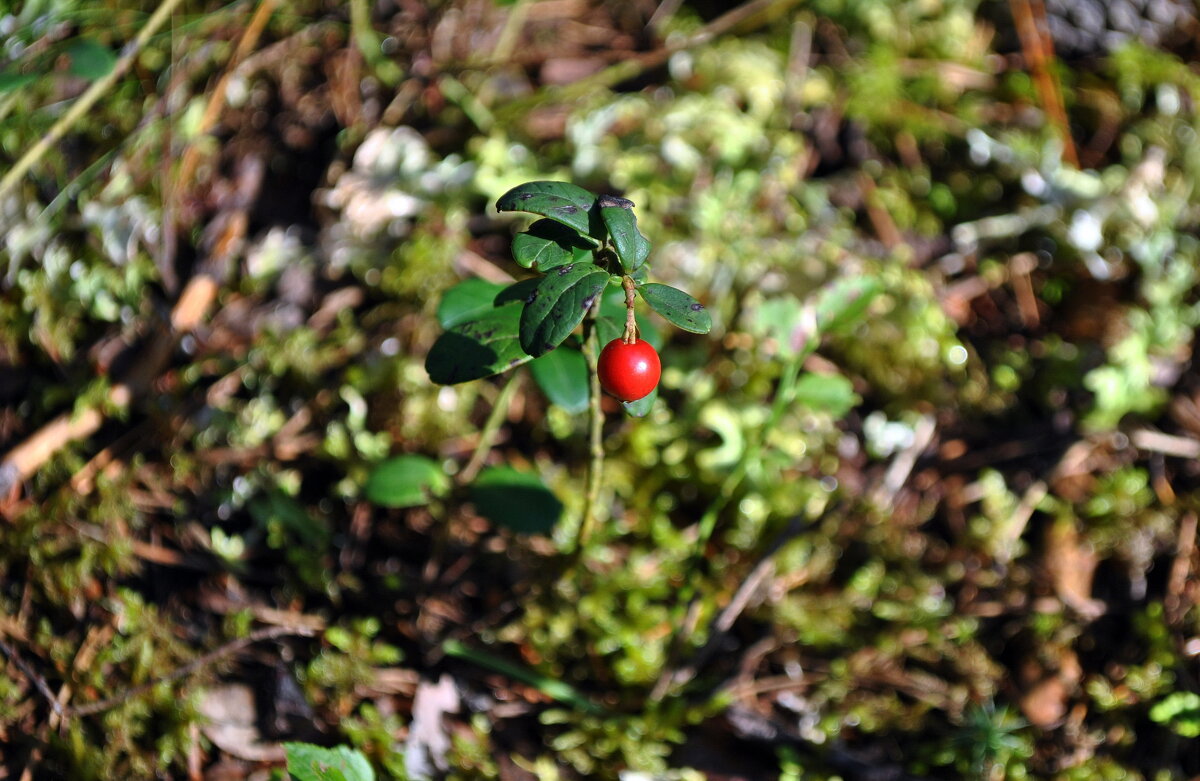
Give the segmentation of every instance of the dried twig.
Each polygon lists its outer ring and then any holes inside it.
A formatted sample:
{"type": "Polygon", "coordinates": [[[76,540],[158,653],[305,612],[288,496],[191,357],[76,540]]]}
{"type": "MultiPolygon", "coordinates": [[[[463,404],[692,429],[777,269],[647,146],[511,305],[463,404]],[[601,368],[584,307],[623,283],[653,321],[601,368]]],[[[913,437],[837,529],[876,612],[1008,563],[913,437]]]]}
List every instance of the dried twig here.
{"type": "Polygon", "coordinates": [[[117,695],[95,702],[67,709],[66,718],[93,715],[116,707],[155,688],[160,685],[174,683],[224,658],[237,653],[255,643],[287,636],[297,636],[312,637],[315,633],[310,627],[288,626],[286,627],[268,627],[254,631],[245,637],[231,641],[189,663],[167,675],[141,685],[129,689],[117,695]]]}
{"type": "Polygon", "coordinates": [[[912,443],[897,455],[885,474],[883,480],[872,493],[873,500],[881,506],[889,505],[908,479],[918,459],[929,446],[933,439],[936,429],[936,422],[931,416],[924,416],[916,423],[912,443]]]}
{"type": "MultiPolygon", "coordinates": [[[[136,395],[144,391],[166,363],[177,337],[190,331],[202,321],[217,296],[218,282],[208,274],[199,274],[188,282],[171,313],[172,330],[165,329],[152,342],[131,374],[109,390],[107,403],[113,407],[126,408],[136,395]]],[[[99,405],[59,415],[7,454],[0,463],[0,496],[8,494],[13,487],[27,479],[67,443],[87,438],[98,430],[106,416],[99,405]]],[[[59,121],[44,140],[28,152],[0,182],[0,199],[13,187],[17,179],[46,151],[40,147],[62,135],[128,67],[130,62],[153,32],[165,22],[178,0],[166,0],[155,12],[143,30],[128,48],[108,78],[99,81],[72,107],[72,110],[59,121]]],[[[228,76],[256,43],[277,0],[263,0],[246,31],[244,32],[229,68],[209,100],[201,122],[202,131],[209,129],[215,122],[223,105],[228,76]]],[[[230,219],[228,228],[212,250],[213,255],[231,255],[239,249],[248,224],[243,212],[250,206],[245,190],[257,190],[261,175],[247,187],[240,183],[237,209],[242,219],[230,219]]],[[[196,146],[188,147],[181,165],[180,184],[189,180],[196,163],[196,146]]],[[[255,180],[254,172],[245,173],[244,179],[255,180]]]]}
{"type": "Polygon", "coordinates": [[[65,715],[64,708],[49,686],[45,679],[22,659],[16,649],[0,638],[0,650],[21,672],[47,702],[55,714],[60,717],[65,715]]]}
{"type": "Polygon", "coordinates": [[[501,122],[523,114],[533,107],[550,102],[569,102],[591,94],[596,90],[611,87],[634,78],[667,62],[674,53],[703,45],[738,26],[757,18],[765,19],[769,12],[781,14],[800,0],[750,0],[713,20],[692,35],[663,47],[616,63],[588,77],[565,86],[542,89],[533,94],[513,101],[497,109],[495,113],[501,122]]]}
{"type": "Polygon", "coordinates": [[[799,518],[795,518],[773,542],[757,564],[713,622],[712,632],[707,642],[688,663],[665,673],[659,680],[651,696],[652,700],[659,700],[675,687],[685,684],[693,679],[725,641],[726,636],[764,582],[775,573],[775,556],[782,547],[807,527],[799,518]]]}
{"type": "Polygon", "coordinates": [[[1181,520],[1176,553],[1169,576],[1166,600],[1167,616],[1169,622],[1175,624],[1181,621],[1190,605],[1186,592],[1187,581],[1191,572],[1191,562],[1196,549],[1197,523],[1197,514],[1189,511],[1181,520]]]}
{"type": "Polygon", "coordinates": [[[34,146],[27,151],[0,180],[0,201],[10,194],[22,178],[47,152],[51,150],[74,125],[123,77],[147,42],[169,18],[181,0],[165,0],[154,12],[137,36],[127,45],[109,73],[96,81],[73,103],[71,107],[34,146]]]}
{"type": "Polygon", "coordinates": [[[1035,86],[1044,109],[1061,137],[1063,145],[1063,158],[1074,167],[1079,168],[1079,162],[1061,93],[1056,80],[1050,70],[1054,57],[1052,42],[1039,26],[1035,14],[1045,20],[1045,10],[1041,0],[1010,0],[1010,6],[1024,54],[1033,73],[1035,86]]]}
{"type": "Polygon", "coordinates": [[[73,707],[65,707],[62,701],[55,695],[45,679],[24,661],[12,646],[0,638],[0,649],[33,685],[50,707],[56,720],[65,721],[75,717],[94,715],[118,706],[151,690],[160,685],[174,683],[224,658],[237,653],[255,643],[287,636],[312,636],[317,632],[311,626],[270,626],[255,631],[244,637],[231,641],[166,675],[141,685],[130,688],[117,695],[95,702],[73,707]]]}
{"type": "Polygon", "coordinates": [[[1200,457],[1200,441],[1192,438],[1171,435],[1150,429],[1140,429],[1132,432],[1129,440],[1137,449],[1192,460],[1200,457]]]}
{"type": "MultiPolygon", "coordinates": [[[[278,0],[263,0],[248,24],[223,74],[212,91],[195,134],[197,138],[208,132],[216,123],[225,104],[225,99],[231,76],[236,72],[240,64],[255,47],[278,0]]],[[[186,187],[191,180],[198,163],[199,147],[193,142],[187,148],[183,156],[179,174],[176,180],[178,187],[186,187]]]]}
{"type": "Polygon", "coordinates": [[[893,251],[905,243],[904,239],[895,222],[890,214],[877,197],[877,190],[874,180],[863,170],[858,177],[858,183],[862,193],[864,205],[869,219],[878,237],[889,251],[893,251]]]}
{"type": "MultiPolygon", "coordinates": [[[[218,283],[212,272],[198,274],[191,279],[181,294],[170,315],[170,327],[159,328],[132,370],[109,390],[106,401],[110,407],[127,408],[134,398],[146,390],[167,364],[177,339],[200,324],[216,299],[218,283]]],[[[32,476],[43,464],[68,443],[87,438],[98,430],[107,415],[100,404],[60,415],[42,427],[0,460],[0,497],[8,494],[16,485],[32,476]]],[[[210,224],[210,233],[215,233],[204,268],[221,270],[239,252],[249,223],[247,212],[262,182],[264,167],[254,158],[247,158],[240,167],[232,205],[210,224]]]]}

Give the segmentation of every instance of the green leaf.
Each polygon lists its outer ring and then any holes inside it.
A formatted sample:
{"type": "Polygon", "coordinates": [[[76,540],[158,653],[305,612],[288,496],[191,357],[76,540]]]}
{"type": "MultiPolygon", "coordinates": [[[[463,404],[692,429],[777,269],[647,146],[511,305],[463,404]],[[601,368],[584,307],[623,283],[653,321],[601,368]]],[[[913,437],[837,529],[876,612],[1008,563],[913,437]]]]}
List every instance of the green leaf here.
{"type": "Polygon", "coordinates": [[[685,292],[664,284],[648,283],[637,288],[645,301],[659,314],[676,326],[686,331],[703,334],[708,333],[711,328],[711,317],[705,307],[685,292]]]}
{"type": "Polygon", "coordinates": [[[824,287],[818,294],[815,304],[817,326],[820,333],[835,333],[847,327],[855,324],[861,319],[870,303],[883,290],[883,284],[877,277],[869,276],[841,278],[824,287]]]}
{"type": "Polygon", "coordinates": [[[374,781],[375,773],[366,757],[360,752],[345,746],[327,748],[305,743],[290,742],[284,744],[287,760],[287,771],[290,776],[298,781],[374,781]]]}
{"type": "Polygon", "coordinates": [[[550,181],[535,181],[523,184],[507,192],[498,199],[496,207],[498,211],[523,211],[541,215],[573,228],[587,241],[599,247],[600,242],[588,236],[591,226],[590,214],[596,200],[595,196],[587,190],[570,183],[550,181]]]}
{"type": "Polygon", "coordinates": [[[572,414],[578,414],[587,409],[589,398],[589,381],[585,359],[581,351],[560,346],[560,347],[532,361],[529,368],[538,385],[552,402],[559,405],[572,414]]]}
{"type": "Polygon", "coordinates": [[[805,373],[797,380],[794,390],[794,399],[815,411],[826,412],[836,418],[842,417],[861,401],[853,389],[851,382],[845,377],[835,374],[825,374],[805,373]]]}
{"type": "Polygon", "coordinates": [[[522,307],[514,305],[506,305],[497,307],[474,319],[457,325],[437,339],[426,358],[425,367],[432,381],[438,384],[455,384],[478,379],[502,372],[527,362],[532,358],[522,349],[518,336],[522,315],[522,307]]]}
{"type": "Polygon", "coordinates": [[[497,307],[510,303],[526,303],[541,282],[543,277],[532,277],[514,283],[506,287],[496,295],[493,303],[497,307]]]}
{"type": "Polygon", "coordinates": [[[427,504],[431,495],[441,495],[449,488],[449,480],[438,464],[428,458],[416,455],[402,455],[382,462],[373,469],[364,486],[364,493],[368,500],[380,506],[396,508],[411,507],[427,504]]]}
{"type": "Polygon", "coordinates": [[[594,301],[609,282],[609,274],[592,263],[578,263],[559,267],[544,277],[521,314],[519,331],[521,347],[530,355],[537,357],[551,350],[564,340],[582,320],[594,301]]]}
{"type": "Polygon", "coordinates": [[[630,402],[622,402],[623,407],[628,414],[634,417],[643,417],[649,413],[653,407],[655,401],[658,397],[658,387],[656,386],[649,394],[641,399],[630,402]]]}
{"type": "Polygon", "coordinates": [[[448,289],[443,295],[437,310],[437,318],[443,329],[449,329],[485,314],[495,307],[494,301],[499,293],[505,289],[504,285],[490,282],[477,278],[472,278],[463,281],[448,289]]]}
{"type": "Polygon", "coordinates": [[[109,48],[91,38],[78,38],[68,46],[67,51],[71,61],[69,69],[72,74],[89,80],[95,81],[108,75],[113,69],[117,61],[116,57],[109,48]]]}
{"type": "Polygon", "coordinates": [[[24,74],[8,71],[0,71],[0,94],[18,89],[37,80],[41,74],[24,74]]]}
{"type": "Polygon", "coordinates": [[[485,469],[470,486],[469,495],[480,515],[495,523],[520,533],[549,534],[561,516],[563,506],[560,500],[545,486],[537,475],[502,466],[485,469]]]}
{"type": "Polygon", "coordinates": [[[649,256],[651,245],[644,235],[639,231],[631,202],[602,195],[599,200],[601,216],[610,236],[617,255],[626,273],[631,273],[639,269],[649,256]]]}
{"type": "Polygon", "coordinates": [[[516,234],[512,243],[512,253],[517,263],[526,268],[536,267],[538,271],[544,272],[570,263],[587,261],[593,245],[578,233],[559,222],[549,219],[536,221],[526,232],[516,234]]]}

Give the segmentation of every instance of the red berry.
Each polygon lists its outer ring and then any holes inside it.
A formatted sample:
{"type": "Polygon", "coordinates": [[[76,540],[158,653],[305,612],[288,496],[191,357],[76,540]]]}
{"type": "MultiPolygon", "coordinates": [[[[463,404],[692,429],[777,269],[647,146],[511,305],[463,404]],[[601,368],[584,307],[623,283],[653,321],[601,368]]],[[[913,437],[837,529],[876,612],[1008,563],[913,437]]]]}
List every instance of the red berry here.
{"type": "Polygon", "coordinates": [[[661,372],[660,360],[656,350],[647,342],[639,339],[628,345],[619,337],[607,344],[600,354],[598,366],[599,379],[604,390],[622,401],[636,401],[648,395],[657,386],[661,372]]]}

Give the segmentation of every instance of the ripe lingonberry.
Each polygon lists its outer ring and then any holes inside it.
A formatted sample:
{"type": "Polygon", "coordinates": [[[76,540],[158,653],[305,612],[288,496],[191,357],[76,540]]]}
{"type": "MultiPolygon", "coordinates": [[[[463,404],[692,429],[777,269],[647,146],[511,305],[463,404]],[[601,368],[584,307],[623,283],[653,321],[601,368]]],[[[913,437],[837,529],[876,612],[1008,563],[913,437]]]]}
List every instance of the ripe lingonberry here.
{"type": "Polygon", "coordinates": [[[661,370],[659,357],[655,349],[648,342],[638,339],[628,344],[618,337],[607,344],[600,354],[598,366],[599,380],[605,391],[625,402],[640,400],[653,391],[659,381],[661,370]]]}

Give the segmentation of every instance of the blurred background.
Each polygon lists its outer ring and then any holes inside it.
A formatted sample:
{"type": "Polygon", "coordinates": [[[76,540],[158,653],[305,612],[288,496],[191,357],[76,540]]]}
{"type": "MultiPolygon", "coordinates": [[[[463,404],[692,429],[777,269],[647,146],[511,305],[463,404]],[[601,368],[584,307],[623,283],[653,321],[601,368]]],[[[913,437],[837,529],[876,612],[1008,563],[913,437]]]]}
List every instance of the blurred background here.
{"type": "Polygon", "coordinates": [[[287,740],[338,747],[385,778],[504,779],[1168,779],[1200,774],[1200,622],[1195,575],[1200,443],[1200,379],[1192,364],[1200,251],[1197,8],[1190,0],[752,0],[740,5],[681,0],[30,1],[0,14],[0,778],[281,778],[287,740]],[[437,387],[423,369],[444,292],[464,279],[520,280],[508,245],[531,220],[493,208],[506,189],[531,179],[557,179],[633,200],[656,278],[696,295],[714,315],[711,335],[687,334],[648,314],[665,364],[658,400],[642,419],[607,407],[605,479],[595,531],[575,553],[588,453],[580,401],[528,373],[437,387]],[[822,295],[862,298],[809,356],[797,343],[822,295]],[[483,479],[528,490],[523,504],[483,479]]]}

